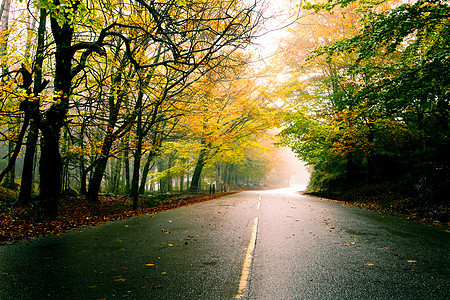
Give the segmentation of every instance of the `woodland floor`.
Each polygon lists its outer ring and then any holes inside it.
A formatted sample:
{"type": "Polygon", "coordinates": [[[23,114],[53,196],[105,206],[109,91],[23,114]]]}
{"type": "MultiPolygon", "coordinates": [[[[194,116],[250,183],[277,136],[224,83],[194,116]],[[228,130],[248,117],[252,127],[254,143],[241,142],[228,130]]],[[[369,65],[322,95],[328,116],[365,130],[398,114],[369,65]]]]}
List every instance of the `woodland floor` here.
{"type": "MultiPolygon", "coordinates": [[[[0,246],[5,245],[12,244],[18,241],[39,237],[43,237],[61,234],[70,230],[93,226],[104,223],[128,218],[139,215],[149,214],[182,206],[206,201],[217,198],[230,193],[223,193],[211,195],[183,195],[159,197],[140,197],[140,206],[145,208],[140,208],[136,210],[132,210],[132,202],[131,198],[122,196],[112,196],[104,195],[99,197],[100,203],[94,204],[87,201],[84,196],[70,197],[66,197],[62,199],[59,211],[59,215],[55,220],[47,221],[40,220],[35,214],[31,207],[16,207],[0,206],[0,246]]],[[[0,204],[14,201],[15,193],[0,187],[0,204]]]]}
{"type": "Polygon", "coordinates": [[[342,190],[337,189],[327,192],[304,192],[308,195],[322,198],[325,200],[338,202],[342,204],[356,206],[365,209],[375,210],[384,213],[388,213],[405,219],[418,221],[430,224],[444,226],[450,226],[450,211],[449,202],[446,196],[434,201],[428,201],[423,198],[416,198],[409,196],[404,193],[396,191],[390,185],[380,184],[381,185],[361,186],[353,188],[342,189],[342,190]]]}

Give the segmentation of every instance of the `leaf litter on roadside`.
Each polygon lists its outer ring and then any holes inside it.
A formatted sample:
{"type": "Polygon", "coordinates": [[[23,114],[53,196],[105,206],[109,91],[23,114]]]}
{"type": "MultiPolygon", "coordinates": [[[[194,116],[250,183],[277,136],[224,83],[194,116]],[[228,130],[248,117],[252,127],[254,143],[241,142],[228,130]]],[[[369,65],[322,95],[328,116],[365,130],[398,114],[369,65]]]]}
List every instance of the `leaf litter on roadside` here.
{"type": "Polygon", "coordinates": [[[0,246],[10,244],[20,240],[57,235],[72,229],[79,229],[85,227],[89,227],[108,222],[125,219],[135,216],[140,215],[156,213],[162,211],[176,208],[182,206],[206,201],[218,198],[224,195],[233,193],[218,194],[206,196],[202,195],[183,195],[169,199],[168,203],[153,207],[132,210],[132,199],[121,196],[99,196],[100,203],[96,204],[90,203],[84,196],[72,197],[63,199],[59,211],[58,217],[54,220],[40,220],[38,216],[28,207],[0,207],[0,246]]]}

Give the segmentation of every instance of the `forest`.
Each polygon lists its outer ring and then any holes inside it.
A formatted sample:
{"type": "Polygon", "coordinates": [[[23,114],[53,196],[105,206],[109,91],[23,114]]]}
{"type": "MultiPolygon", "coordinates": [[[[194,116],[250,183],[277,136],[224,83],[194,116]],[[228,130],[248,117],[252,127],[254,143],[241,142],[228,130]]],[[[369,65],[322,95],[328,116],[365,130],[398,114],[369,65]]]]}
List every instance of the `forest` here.
{"type": "Polygon", "coordinates": [[[449,141],[450,25],[450,7],[448,1],[364,1],[358,2],[344,1],[313,3],[305,5],[316,12],[301,20],[292,30],[284,45],[285,65],[288,69],[285,85],[285,96],[291,104],[281,136],[281,144],[290,146],[298,156],[312,167],[309,191],[328,197],[351,202],[355,201],[410,213],[448,220],[448,201],[450,197],[449,141]]]}
{"type": "Polygon", "coordinates": [[[284,182],[291,174],[280,174],[278,161],[281,151],[272,145],[289,147],[311,170],[308,192],[346,201],[374,202],[408,209],[422,205],[447,213],[450,181],[449,159],[450,7],[449,2],[434,0],[405,1],[391,0],[283,1],[291,10],[290,21],[275,29],[268,24],[283,16],[275,14],[269,1],[204,0],[128,1],[43,0],[28,2],[2,0],[0,24],[0,67],[2,71],[0,86],[0,179],[3,190],[14,191],[11,199],[2,199],[2,206],[30,207],[36,215],[52,219],[57,217],[62,197],[81,195],[93,205],[99,205],[101,194],[129,196],[134,210],[140,206],[140,195],[178,193],[222,192],[226,190],[271,187],[284,182]],[[258,50],[260,39],[273,30],[283,33],[274,54],[262,60],[258,50]]]}

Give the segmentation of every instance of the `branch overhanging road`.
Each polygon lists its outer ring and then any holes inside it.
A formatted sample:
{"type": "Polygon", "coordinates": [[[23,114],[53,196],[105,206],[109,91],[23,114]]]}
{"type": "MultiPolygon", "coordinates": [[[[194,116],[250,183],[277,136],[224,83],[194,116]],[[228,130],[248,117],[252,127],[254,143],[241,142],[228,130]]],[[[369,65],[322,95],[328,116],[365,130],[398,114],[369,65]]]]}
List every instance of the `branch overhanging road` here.
{"type": "Polygon", "coordinates": [[[41,238],[0,248],[0,299],[115,299],[119,298],[138,299],[309,299],[450,299],[449,260],[450,241],[448,228],[427,225],[297,194],[291,189],[267,191],[243,192],[218,199],[147,216],[142,216],[63,234],[57,237],[41,238]]]}

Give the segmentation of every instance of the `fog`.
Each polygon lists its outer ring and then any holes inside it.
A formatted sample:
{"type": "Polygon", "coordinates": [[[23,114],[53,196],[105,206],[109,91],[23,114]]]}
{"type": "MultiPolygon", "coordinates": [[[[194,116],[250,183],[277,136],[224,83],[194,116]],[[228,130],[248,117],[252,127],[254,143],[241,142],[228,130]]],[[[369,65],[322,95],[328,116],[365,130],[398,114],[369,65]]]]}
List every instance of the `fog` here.
{"type": "Polygon", "coordinates": [[[307,166],[297,158],[291,150],[287,148],[280,148],[275,150],[277,155],[274,155],[275,163],[275,167],[272,173],[268,177],[266,181],[272,185],[279,187],[298,186],[302,190],[306,189],[310,176],[307,166]]]}

